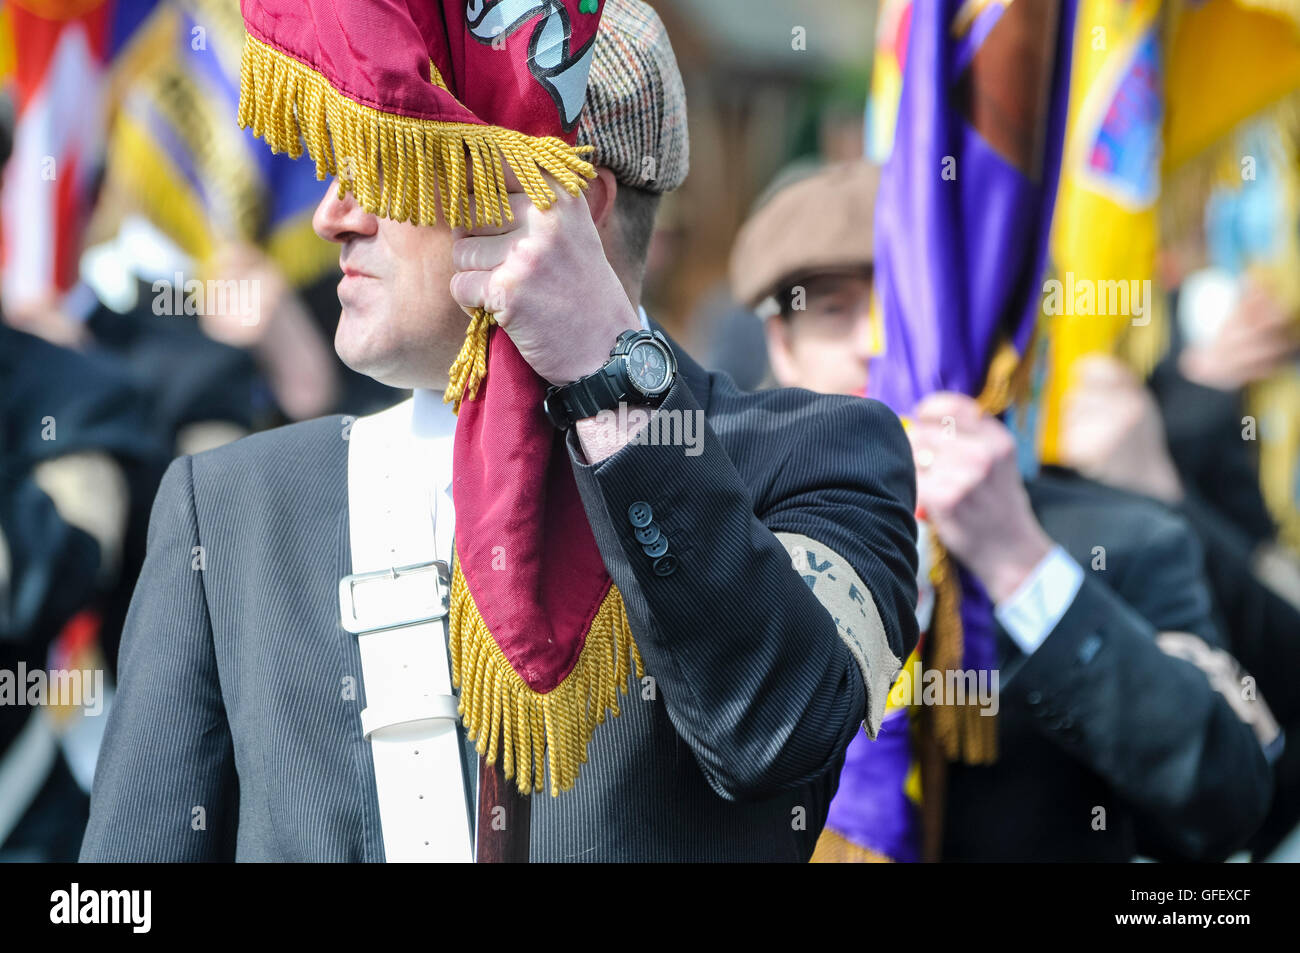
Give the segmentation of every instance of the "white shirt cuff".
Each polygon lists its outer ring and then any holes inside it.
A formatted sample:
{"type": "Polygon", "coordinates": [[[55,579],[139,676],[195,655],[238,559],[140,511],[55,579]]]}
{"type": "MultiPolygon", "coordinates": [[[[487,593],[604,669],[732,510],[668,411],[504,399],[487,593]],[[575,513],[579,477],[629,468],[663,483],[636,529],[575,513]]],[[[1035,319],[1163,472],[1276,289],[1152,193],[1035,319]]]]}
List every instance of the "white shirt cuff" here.
{"type": "Polygon", "coordinates": [[[1010,597],[995,607],[995,615],[998,621],[1025,654],[1032,654],[1049,635],[1074,600],[1083,581],[1083,569],[1058,544],[1044,557],[1029,576],[1010,597]]]}

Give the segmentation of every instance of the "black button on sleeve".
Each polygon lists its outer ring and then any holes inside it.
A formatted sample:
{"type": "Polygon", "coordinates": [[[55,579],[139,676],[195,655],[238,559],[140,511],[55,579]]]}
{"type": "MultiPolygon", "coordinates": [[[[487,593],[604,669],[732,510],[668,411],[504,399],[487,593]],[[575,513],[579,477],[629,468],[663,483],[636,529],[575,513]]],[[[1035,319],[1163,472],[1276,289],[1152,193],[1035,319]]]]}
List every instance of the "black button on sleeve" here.
{"type": "Polygon", "coordinates": [[[628,512],[628,516],[631,523],[634,527],[641,528],[649,526],[653,518],[653,512],[651,506],[647,502],[637,501],[630,506],[628,512]]]}
{"type": "Polygon", "coordinates": [[[646,526],[636,528],[634,533],[636,540],[644,546],[653,544],[663,537],[659,526],[653,522],[646,526]]]}
{"type": "Polygon", "coordinates": [[[662,557],[668,551],[668,542],[667,538],[661,535],[650,544],[643,544],[642,548],[646,555],[652,557],[662,557]]]}
{"type": "Polygon", "coordinates": [[[655,574],[661,577],[671,575],[675,570],[677,566],[677,560],[675,556],[670,554],[665,554],[656,559],[653,565],[653,570],[655,574]]]}

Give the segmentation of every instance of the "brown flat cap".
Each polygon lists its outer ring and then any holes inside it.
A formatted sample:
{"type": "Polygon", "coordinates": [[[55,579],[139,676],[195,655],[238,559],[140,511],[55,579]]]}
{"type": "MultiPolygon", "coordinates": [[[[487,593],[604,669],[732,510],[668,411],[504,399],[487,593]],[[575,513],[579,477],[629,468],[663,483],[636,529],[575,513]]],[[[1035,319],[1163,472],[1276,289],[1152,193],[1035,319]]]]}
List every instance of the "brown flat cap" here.
{"type": "Polygon", "coordinates": [[[689,140],[684,86],[667,32],[656,11],[641,0],[607,0],[599,26],[589,76],[585,108],[581,115],[578,142],[594,145],[594,153],[587,157],[595,165],[611,168],[620,184],[635,186],[658,194],[680,187],[689,170],[689,140]]]}
{"type": "Polygon", "coordinates": [[[878,166],[861,160],[830,165],[781,189],[757,209],[741,229],[732,252],[730,270],[732,290],[737,300],[751,308],[757,308],[765,299],[802,278],[820,274],[869,269],[874,257],[874,211],[880,176],[878,166]]]}

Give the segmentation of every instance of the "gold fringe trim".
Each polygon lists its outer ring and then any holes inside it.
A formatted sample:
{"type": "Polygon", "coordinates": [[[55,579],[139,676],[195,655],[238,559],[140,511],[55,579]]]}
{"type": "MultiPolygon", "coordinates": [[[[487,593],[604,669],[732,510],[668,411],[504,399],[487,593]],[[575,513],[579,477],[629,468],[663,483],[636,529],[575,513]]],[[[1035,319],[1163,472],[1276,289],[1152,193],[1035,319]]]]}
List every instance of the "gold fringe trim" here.
{"type": "Polygon", "coordinates": [[[571,146],[557,137],[537,137],[497,126],[418,119],[390,113],[352,101],[307,65],[249,35],[243,48],[238,121],[278,152],[301,158],[304,140],[319,179],[337,174],[341,192],[351,191],[365,210],[389,219],[430,226],[441,220],[452,227],[513,221],[504,172],[507,162],[530,199],[541,209],[550,208],[557,196],[541,173],[546,172],[571,194],[577,195],[596,174],[593,165],[581,156],[593,150],[590,146],[571,146]]]}
{"type": "Polygon", "coordinates": [[[810,863],[894,863],[893,859],[876,851],[858,845],[828,828],[824,828],[818,839],[810,863]]]}
{"type": "MultiPolygon", "coordinates": [[[[935,602],[930,630],[929,667],[942,672],[963,670],[964,633],[960,614],[961,588],[955,565],[936,536],[931,534],[933,558],[930,573],[935,595],[935,602]]],[[[997,717],[984,715],[978,701],[961,705],[949,704],[932,707],[930,723],[934,738],[950,760],[973,764],[992,764],[997,758],[997,717]]]]}
{"type": "Polygon", "coordinates": [[[505,778],[514,778],[521,795],[543,790],[544,771],[549,768],[552,797],[573,787],[586,755],[586,748],[597,725],[604,722],[606,713],[619,716],[618,694],[626,694],[629,675],[634,668],[638,679],[644,676],[643,664],[630,627],[621,594],[612,584],[597,611],[575,666],[557,687],[544,694],[535,691],[515,672],[483,621],[458,563],[453,574],[449,624],[453,685],[460,689],[459,709],[469,738],[476,741],[479,754],[491,765],[500,755],[505,778]]]}

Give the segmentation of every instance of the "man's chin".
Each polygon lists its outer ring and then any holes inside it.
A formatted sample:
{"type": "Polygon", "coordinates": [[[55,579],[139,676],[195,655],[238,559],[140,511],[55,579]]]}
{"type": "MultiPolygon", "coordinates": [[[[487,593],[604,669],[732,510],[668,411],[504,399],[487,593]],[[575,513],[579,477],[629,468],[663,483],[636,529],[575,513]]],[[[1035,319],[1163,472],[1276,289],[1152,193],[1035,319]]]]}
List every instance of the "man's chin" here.
{"type": "Polygon", "coordinates": [[[341,320],[334,347],[341,361],[352,370],[387,386],[404,390],[420,388],[437,389],[445,386],[445,372],[441,374],[430,370],[425,361],[418,360],[413,354],[418,348],[411,346],[405,347],[369,339],[354,340],[347,334],[347,330],[341,320]]]}
{"type": "Polygon", "coordinates": [[[352,306],[345,300],[342,307],[333,345],[341,361],[352,370],[391,387],[402,389],[424,388],[437,390],[445,388],[447,371],[459,352],[464,334],[463,322],[440,337],[436,331],[438,315],[433,316],[427,324],[405,314],[405,319],[380,308],[352,306]]]}
{"type": "Polygon", "coordinates": [[[399,387],[404,385],[392,382],[400,366],[397,349],[375,340],[372,332],[376,329],[354,311],[344,308],[341,315],[334,342],[336,352],[341,361],[351,370],[391,386],[399,387]]]}

